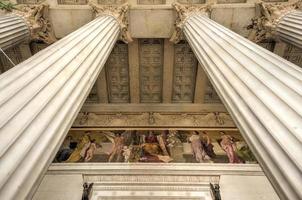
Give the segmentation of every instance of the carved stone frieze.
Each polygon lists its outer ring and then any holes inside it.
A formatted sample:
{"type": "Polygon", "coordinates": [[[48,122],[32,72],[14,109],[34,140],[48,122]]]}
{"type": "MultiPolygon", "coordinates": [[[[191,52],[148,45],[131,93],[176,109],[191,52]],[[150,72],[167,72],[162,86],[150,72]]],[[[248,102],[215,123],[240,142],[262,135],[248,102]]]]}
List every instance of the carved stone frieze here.
{"type": "Polygon", "coordinates": [[[48,44],[39,42],[31,42],[30,44],[30,48],[32,55],[33,55],[44,49],[49,46],[48,44]]]}
{"type": "Polygon", "coordinates": [[[126,3],[122,5],[102,5],[98,4],[95,0],[91,0],[90,2],[89,0],[89,4],[92,8],[95,15],[96,16],[102,16],[107,15],[112,16],[119,22],[121,31],[120,38],[120,40],[124,41],[126,43],[132,42],[133,41],[130,35],[128,28],[128,17],[129,5],[130,4],[126,3]]]}
{"type": "Polygon", "coordinates": [[[177,43],[184,39],[182,32],[182,29],[185,22],[187,18],[196,13],[203,13],[208,16],[211,10],[211,6],[210,4],[204,5],[184,5],[177,3],[173,3],[172,5],[175,9],[177,13],[177,17],[175,23],[175,29],[170,40],[172,42],[177,43]]]}
{"type": "Polygon", "coordinates": [[[288,45],[286,49],[283,57],[289,61],[301,67],[302,67],[302,49],[296,47],[291,45],[288,45]]]}
{"type": "Polygon", "coordinates": [[[178,3],[185,4],[204,4],[205,2],[205,0],[177,0],[178,3]]]}
{"type": "Polygon", "coordinates": [[[296,9],[301,8],[302,4],[302,1],[298,0],[298,1],[286,3],[267,3],[261,2],[256,4],[256,10],[258,11],[258,15],[257,16],[253,18],[251,23],[247,28],[247,29],[251,29],[248,39],[252,41],[257,43],[266,40],[277,39],[275,36],[276,32],[276,28],[280,20],[287,14],[295,10],[296,9]]]}
{"type": "MultiPolygon", "coordinates": [[[[22,55],[19,46],[15,46],[5,50],[6,55],[12,60],[12,62],[16,65],[20,63],[26,59],[22,57],[22,55]]],[[[8,59],[1,51],[0,53],[0,74],[14,67],[13,65],[8,59]]]]}
{"type": "Polygon", "coordinates": [[[212,113],[203,113],[199,114],[193,113],[160,113],[154,112],[134,113],[86,113],[80,112],[74,122],[73,127],[147,127],[145,126],[152,127],[191,127],[236,127],[230,115],[227,113],[216,112],[212,113]]]}
{"type": "Polygon", "coordinates": [[[138,0],[138,4],[143,5],[153,5],[164,4],[167,2],[164,0],[138,0]]]}
{"type": "Polygon", "coordinates": [[[217,0],[217,3],[220,4],[237,3],[245,3],[248,1],[246,0],[217,0]]]}
{"type": "Polygon", "coordinates": [[[110,103],[129,103],[130,99],[129,77],[128,54],[128,45],[122,42],[118,42],[115,46],[110,55],[107,61],[105,66],[108,89],[108,98],[110,103]]]}
{"type": "Polygon", "coordinates": [[[187,43],[183,41],[175,45],[174,57],[174,61],[173,90],[172,97],[172,101],[175,102],[186,102],[191,103],[193,102],[195,85],[196,75],[197,68],[198,62],[193,52],[188,43],[187,43]]]}
{"type": "Polygon", "coordinates": [[[34,41],[42,41],[46,43],[47,44],[51,44],[55,42],[56,40],[49,17],[49,5],[45,4],[40,4],[38,5],[19,5],[18,4],[17,9],[13,10],[13,13],[23,17],[28,24],[31,34],[31,40],[34,41]]]}
{"type": "Polygon", "coordinates": [[[125,3],[127,1],[123,0],[98,0],[98,4],[107,5],[120,5],[125,3]]]}
{"type": "Polygon", "coordinates": [[[221,101],[218,95],[210,81],[207,81],[205,92],[204,98],[204,102],[207,103],[221,103],[221,101]]]}
{"type": "Polygon", "coordinates": [[[108,175],[84,175],[84,181],[87,182],[98,182],[103,183],[108,182],[133,183],[167,183],[199,183],[203,183],[207,182],[218,183],[219,181],[219,176],[209,176],[199,175],[193,176],[189,175],[189,176],[184,175],[180,176],[168,175],[142,175],[138,176],[134,175],[114,175],[116,176],[108,175]]]}
{"type": "Polygon", "coordinates": [[[87,4],[87,0],[58,0],[58,4],[69,5],[83,5],[87,4]]]}
{"type": "Polygon", "coordinates": [[[163,59],[164,43],[162,39],[139,39],[139,54],[140,76],[140,101],[143,103],[160,103],[162,100],[162,93],[163,71],[163,59]]]}
{"type": "Polygon", "coordinates": [[[20,4],[37,4],[43,1],[44,0],[17,0],[17,3],[20,4]]]}
{"type": "Polygon", "coordinates": [[[97,88],[97,84],[95,83],[92,88],[87,98],[86,99],[85,103],[97,103],[98,101],[97,88]]]}

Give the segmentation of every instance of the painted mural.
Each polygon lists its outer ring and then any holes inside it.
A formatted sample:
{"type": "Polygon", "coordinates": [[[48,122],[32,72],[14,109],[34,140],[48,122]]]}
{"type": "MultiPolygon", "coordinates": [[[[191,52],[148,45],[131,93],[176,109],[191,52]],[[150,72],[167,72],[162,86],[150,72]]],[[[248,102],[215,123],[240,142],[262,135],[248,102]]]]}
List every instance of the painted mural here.
{"type": "Polygon", "coordinates": [[[127,163],[144,162],[159,162],[168,163],[173,162],[202,163],[256,163],[256,159],[249,148],[246,143],[238,132],[231,131],[227,132],[223,131],[184,131],[170,130],[154,131],[128,130],[126,131],[116,130],[110,131],[70,131],[60,148],[55,158],[54,162],[66,163],[81,162],[123,162],[127,163]]]}

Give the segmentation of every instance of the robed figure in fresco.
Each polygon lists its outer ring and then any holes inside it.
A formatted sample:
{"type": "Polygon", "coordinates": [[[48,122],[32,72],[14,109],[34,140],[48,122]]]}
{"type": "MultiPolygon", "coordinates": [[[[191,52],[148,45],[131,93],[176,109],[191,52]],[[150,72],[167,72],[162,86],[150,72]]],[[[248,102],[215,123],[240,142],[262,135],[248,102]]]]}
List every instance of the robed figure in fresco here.
{"type": "Polygon", "coordinates": [[[207,162],[211,161],[210,157],[206,154],[206,151],[205,151],[201,141],[200,135],[198,133],[194,131],[190,131],[191,135],[189,138],[189,140],[191,143],[191,144],[193,155],[196,161],[200,163],[207,162]]]}
{"type": "Polygon", "coordinates": [[[207,132],[203,131],[202,132],[198,132],[201,137],[202,144],[207,155],[211,158],[215,158],[216,155],[214,151],[214,147],[212,143],[211,139],[208,134],[207,132]]]}
{"type": "Polygon", "coordinates": [[[75,162],[84,161],[86,154],[86,152],[90,146],[91,142],[90,136],[87,134],[85,134],[81,139],[76,148],[70,156],[66,161],[67,162],[75,162]]]}
{"type": "Polygon", "coordinates": [[[234,138],[229,135],[225,134],[226,133],[222,131],[220,132],[221,136],[221,141],[220,139],[219,143],[221,147],[226,153],[229,160],[229,163],[243,163],[236,153],[236,144],[234,140],[234,138]]]}

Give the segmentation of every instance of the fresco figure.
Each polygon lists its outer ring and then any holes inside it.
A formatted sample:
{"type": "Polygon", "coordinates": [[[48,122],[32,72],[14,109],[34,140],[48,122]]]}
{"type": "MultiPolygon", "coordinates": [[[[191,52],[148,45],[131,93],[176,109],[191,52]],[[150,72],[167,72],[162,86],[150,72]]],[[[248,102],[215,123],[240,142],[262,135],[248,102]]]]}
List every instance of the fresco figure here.
{"type": "Polygon", "coordinates": [[[73,151],[74,148],[72,148],[73,138],[71,136],[67,136],[60,148],[56,157],[57,161],[60,162],[66,161],[69,157],[73,151]]]}
{"type": "Polygon", "coordinates": [[[148,136],[145,137],[145,143],[141,145],[143,151],[143,155],[140,160],[142,162],[169,162],[173,160],[169,155],[166,148],[164,144],[165,143],[163,138],[162,137],[164,136],[160,136],[160,140],[162,140],[162,147],[160,145],[157,138],[151,130],[148,135],[148,136]],[[165,149],[167,155],[166,156],[164,152],[161,148],[165,149]]]}
{"type": "Polygon", "coordinates": [[[114,139],[114,145],[108,161],[111,162],[113,162],[115,158],[115,163],[116,162],[121,162],[123,157],[122,154],[125,141],[125,139],[119,132],[114,139]]]}
{"type": "Polygon", "coordinates": [[[96,141],[97,140],[93,139],[90,141],[90,144],[86,152],[86,154],[84,160],[86,162],[90,161],[92,159],[95,152],[97,148],[96,141]]]}
{"type": "Polygon", "coordinates": [[[200,134],[198,135],[201,135],[201,138],[202,144],[207,155],[211,158],[215,158],[216,155],[214,151],[214,147],[212,143],[211,139],[207,133],[208,132],[203,131],[198,133],[200,134]]]}
{"type": "Polygon", "coordinates": [[[130,158],[132,150],[132,145],[128,146],[124,146],[123,149],[124,162],[130,163],[128,162],[130,162],[130,158]]]}
{"type": "Polygon", "coordinates": [[[211,161],[210,157],[207,155],[204,149],[199,135],[194,131],[190,131],[191,135],[189,138],[190,143],[191,141],[192,152],[193,150],[193,155],[196,161],[200,163],[207,162],[211,161]]]}
{"type": "Polygon", "coordinates": [[[160,147],[164,156],[169,156],[168,150],[167,149],[167,145],[166,147],[167,143],[167,136],[165,131],[164,131],[162,132],[161,133],[161,134],[157,136],[157,140],[160,147]]]}
{"type": "Polygon", "coordinates": [[[225,132],[221,131],[220,130],[221,137],[221,141],[219,143],[221,147],[226,153],[229,160],[229,163],[242,163],[242,162],[236,153],[236,144],[234,140],[234,138],[229,135],[225,134],[225,132]]]}
{"type": "Polygon", "coordinates": [[[86,152],[90,145],[91,141],[90,136],[87,134],[85,134],[80,140],[80,141],[75,149],[70,156],[66,161],[67,162],[75,162],[84,161],[84,160],[86,153],[86,152]]]}

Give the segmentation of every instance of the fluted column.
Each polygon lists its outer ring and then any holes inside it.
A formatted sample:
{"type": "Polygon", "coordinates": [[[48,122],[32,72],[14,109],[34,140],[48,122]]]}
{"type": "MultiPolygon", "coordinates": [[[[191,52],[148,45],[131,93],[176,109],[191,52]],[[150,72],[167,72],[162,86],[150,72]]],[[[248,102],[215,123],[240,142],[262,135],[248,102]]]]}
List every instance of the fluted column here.
{"type": "Polygon", "coordinates": [[[30,36],[30,30],[28,25],[25,20],[20,16],[11,14],[9,15],[0,15],[0,46],[3,50],[11,47],[24,41],[29,40],[30,36]]]}
{"type": "Polygon", "coordinates": [[[99,74],[109,55],[120,33],[120,22],[113,16],[106,15],[97,18],[88,24],[38,53],[29,59],[18,65],[0,76],[0,190],[0,199],[12,200],[30,198],[34,189],[40,181],[41,176],[46,170],[48,166],[52,161],[57,151],[73,122],[99,74]]]}
{"type": "Polygon", "coordinates": [[[302,108],[301,104],[302,100],[302,69],[295,65],[270,52],[237,34],[215,22],[202,13],[189,10],[190,13],[186,14],[187,9],[177,4],[176,7],[179,12],[184,35],[192,48],[214,86],[224,104],[232,116],[242,134],[256,156],[265,173],[273,185],[280,198],[284,200],[298,200],[302,199],[302,192],[301,188],[302,182],[302,108]]]}
{"type": "Polygon", "coordinates": [[[256,43],[261,42],[267,40],[277,40],[285,42],[295,46],[302,49],[302,1],[294,1],[292,2],[284,3],[280,4],[272,3],[266,3],[264,2],[256,3],[256,13],[260,14],[252,19],[252,23],[248,27],[248,29],[252,29],[248,38],[256,43]]]}
{"type": "Polygon", "coordinates": [[[298,47],[302,49],[302,11],[298,10],[292,10],[280,18],[277,24],[276,25],[276,35],[280,40],[288,43],[298,47]]]}

